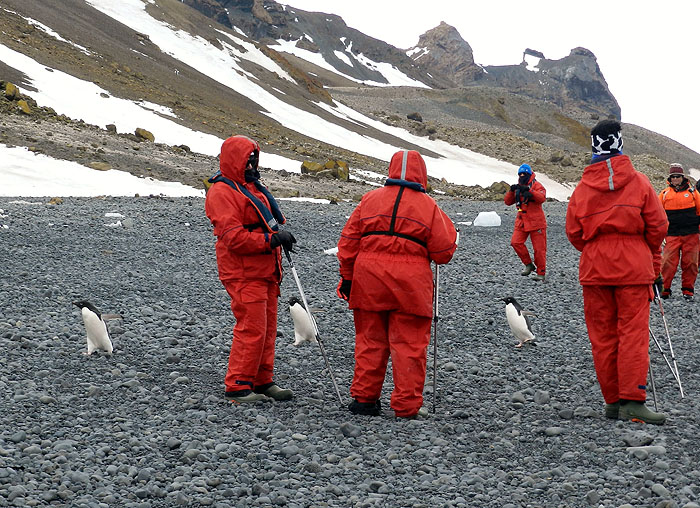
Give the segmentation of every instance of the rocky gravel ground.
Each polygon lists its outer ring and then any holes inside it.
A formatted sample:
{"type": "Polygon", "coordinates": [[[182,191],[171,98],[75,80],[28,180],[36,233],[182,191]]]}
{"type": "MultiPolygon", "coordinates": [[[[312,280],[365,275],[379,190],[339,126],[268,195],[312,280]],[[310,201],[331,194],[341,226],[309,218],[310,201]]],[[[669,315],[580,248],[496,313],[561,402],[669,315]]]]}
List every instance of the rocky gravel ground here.
{"type": "MultiPolygon", "coordinates": [[[[452,262],[441,270],[437,407],[430,419],[413,421],[353,416],[339,405],[317,347],[309,344],[294,348],[292,323],[284,302],[298,292],[289,269],[283,283],[277,349],[276,381],[296,391],[294,401],[236,407],[221,397],[233,322],[228,297],[216,277],[214,242],[201,199],[143,198],[68,198],[58,205],[46,205],[47,199],[0,198],[0,484],[0,506],[153,507],[190,506],[310,506],[697,507],[700,494],[698,402],[698,304],[672,298],[664,304],[686,394],[683,400],[659,352],[652,352],[660,408],[670,415],[663,427],[605,420],[588,344],[577,277],[577,255],[564,236],[565,204],[548,203],[549,262],[547,283],[537,283],[519,275],[521,267],[509,244],[514,211],[501,204],[454,200],[441,203],[461,229],[461,244],[452,262]],[[115,354],[85,356],[85,334],[78,309],[70,302],[86,297],[106,313],[120,312],[124,320],[110,322],[115,354]],[[511,295],[539,315],[532,321],[538,344],[518,351],[508,329],[501,297],[511,295]],[[483,228],[466,225],[485,210],[496,210],[504,220],[500,227],[483,228]]],[[[353,366],[353,323],[345,303],[335,297],[338,260],[321,252],[335,244],[352,204],[326,205],[284,201],[282,205],[299,245],[293,260],[312,306],[346,405],[353,366]]],[[[652,314],[651,327],[664,339],[658,308],[652,314]]],[[[392,377],[388,376],[382,401],[388,408],[392,377]]],[[[426,386],[426,406],[431,407],[431,373],[426,386]]]]}

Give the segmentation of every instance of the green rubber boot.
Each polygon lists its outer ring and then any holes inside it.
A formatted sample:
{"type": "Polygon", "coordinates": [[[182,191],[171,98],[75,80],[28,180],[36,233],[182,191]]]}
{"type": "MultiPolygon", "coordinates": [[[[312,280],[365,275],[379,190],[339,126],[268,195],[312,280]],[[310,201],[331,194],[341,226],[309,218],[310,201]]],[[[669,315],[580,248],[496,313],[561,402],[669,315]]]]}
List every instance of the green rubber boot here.
{"type": "Polygon", "coordinates": [[[269,401],[270,399],[263,394],[256,393],[249,389],[239,391],[225,392],[225,398],[239,404],[243,404],[252,403],[260,401],[269,401]]]}
{"type": "Polygon", "coordinates": [[[290,400],[294,397],[292,390],[288,389],[283,389],[273,382],[265,385],[257,386],[254,390],[255,393],[264,395],[276,401],[285,401],[290,400]]]}
{"type": "Polygon", "coordinates": [[[631,401],[619,406],[619,419],[632,421],[642,423],[646,423],[656,425],[663,425],[666,419],[666,415],[662,413],[656,413],[647,408],[644,402],[638,401],[631,401]]]}
{"type": "Polygon", "coordinates": [[[532,263],[530,263],[526,265],[521,273],[522,276],[527,276],[531,273],[536,270],[536,266],[532,263]]]}
{"type": "Polygon", "coordinates": [[[606,418],[613,419],[618,419],[619,415],[620,405],[619,401],[614,403],[605,405],[605,409],[604,413],[606,418]]]}

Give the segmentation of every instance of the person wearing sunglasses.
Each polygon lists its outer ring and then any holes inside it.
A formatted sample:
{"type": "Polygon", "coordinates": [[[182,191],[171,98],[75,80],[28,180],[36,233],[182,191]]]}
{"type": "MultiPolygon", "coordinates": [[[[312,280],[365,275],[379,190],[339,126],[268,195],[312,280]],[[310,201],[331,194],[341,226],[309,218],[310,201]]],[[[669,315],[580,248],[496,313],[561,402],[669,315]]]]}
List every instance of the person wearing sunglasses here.
{"type": "Polygon", "coordinates": [[[697,191],[692,188],[681,164],[675,163],[670,165],[668,180],[669,186],[660,192],[659,197],[668,219],[669,226],[662,258],[661,278],[663,283],[662,298],[667,299],[672,295],[671,286],[680,262],[681,268],[681,289],[683,297],[689,301],[693,301],[694,287],[698,272],[698,259],[700,247],[700,239],[698,233],[698,225],[700,221],[700,196],[697,191]]]}

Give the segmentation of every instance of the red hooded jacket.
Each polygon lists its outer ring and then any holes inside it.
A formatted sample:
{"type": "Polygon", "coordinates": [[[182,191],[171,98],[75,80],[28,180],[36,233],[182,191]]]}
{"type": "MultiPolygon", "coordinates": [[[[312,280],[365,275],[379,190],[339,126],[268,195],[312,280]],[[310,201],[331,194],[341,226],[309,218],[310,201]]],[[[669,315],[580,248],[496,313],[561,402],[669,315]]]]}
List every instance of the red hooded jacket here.
{"type": "MultiPolygon", "coordinates": [[[[515,225],[516,228],[521,228],[525,231],[535,231],[541,229],[545,229],[547,226],[545,214],[542,208],[542,204],[546,199],[546,189],[535,178],[534,171],[527,182],[531,185],[530,192],[533,194],[528,203],[522,205],[516,216],[515,225]]],[[[504,197],[504,201],[506,205],[514,205],[516,201],[515,191],[509,190],[504,197]]]]}
{"type": "MultiPolygon", "coordinates": [[[[282,274],[280,249],[271,249],[269,244],[270,234],[268,230],[259,225],[261,221],[255,207],[247,197],[223,182],[217,182],[212,185],[206,194],[205,207],[206,214],[214,227],[214,234],[217,239],[216,248],[219,279],[224,280],[257,279],[280,281],[282,274]]],[[[245,182],[244,174],[250,154],[260,148],[255,141],[243,136],[233,136],[223,142],[220,157],[220,169],[223,176],[243,186],[269,208],[268,199],[250,182],[245,182]]]]}
{"type": "Polygon", "coordinates": [[[375,311],[393,310],[420,316],[432,316],[433,279],[430,264],[431,260],[441,265],[449,262],[456,248],[456,230],[451,220],[427,193],[409,186],[427,188],[427,174],[425,162],[417,151],[399,151],[392,157],[389,168],[389,179],[385,187],[368,192],[354,210],[342,231],[338,246],[341,277],[352,281],[349,307],[375,311]],[[392,182],[405,184],[392,186],[392,182]]]}
{"type": "Polygon", "coordinates": [[[647,177],[635,170],[628,156],[620,155],[587,166],[580,181],[570,198],[566,218],[566,234],[573,246],[581,252],[579,264],[579,280],[582,285],[636,285],[651,284],[660,272],[660,248],[668,227],[666,215],[656,194],[647,177]]]}

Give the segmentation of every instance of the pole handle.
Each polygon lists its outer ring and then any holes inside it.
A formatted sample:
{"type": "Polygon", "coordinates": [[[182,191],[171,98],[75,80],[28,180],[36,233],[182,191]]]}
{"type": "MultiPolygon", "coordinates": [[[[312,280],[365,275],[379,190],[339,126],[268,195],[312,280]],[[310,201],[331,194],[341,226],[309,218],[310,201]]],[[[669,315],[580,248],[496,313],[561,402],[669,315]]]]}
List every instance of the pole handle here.
{"type": "Polygon", "coordinates": [[[291,267],[295,266],[294,265],[289,250],[285,247],[287,246],[282,246],[282,248],[291,267]]]}

